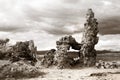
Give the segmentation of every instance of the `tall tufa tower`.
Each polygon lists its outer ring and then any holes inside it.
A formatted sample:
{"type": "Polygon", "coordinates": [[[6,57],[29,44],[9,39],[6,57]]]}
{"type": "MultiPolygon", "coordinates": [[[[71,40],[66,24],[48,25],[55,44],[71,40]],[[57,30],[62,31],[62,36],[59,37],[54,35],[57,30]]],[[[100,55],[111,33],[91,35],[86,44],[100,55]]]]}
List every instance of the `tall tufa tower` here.
{"type": "Polygon", "coordinates": [[[86,23],[84,25],[84,34],[83,32],[82,42],[81,43],[83,44],[80,50],[80,51],[82,54],[83,61],[84,65],[89,66],[93,66],[95,64],[96,60],[96,53],[95,46],[98,42],[97,32],[98,33],[99,32],[98,29],[98,23],[96,18],[94,18],[94,11],[93,13],[92,9],[88,9],[86,16],[86,23]]]}

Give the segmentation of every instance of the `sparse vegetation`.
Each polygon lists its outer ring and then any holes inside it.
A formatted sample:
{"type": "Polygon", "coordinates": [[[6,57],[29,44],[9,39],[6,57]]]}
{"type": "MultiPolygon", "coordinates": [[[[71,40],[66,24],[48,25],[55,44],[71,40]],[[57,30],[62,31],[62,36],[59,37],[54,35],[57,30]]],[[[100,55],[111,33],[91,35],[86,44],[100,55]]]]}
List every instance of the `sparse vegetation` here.
{"type": "Polygon", "coordinates": [[[0,67],[0,79],[4,80],[9,79],[13,80],[11,79],[15,80],[13,79],[17,80],[15,79],[20,79],[23,78],[21,79],[29,78],[33,78],[37,77],[42,76],[46,73],[39,71],[41,70],[37,67],[29,65],[31,64],[27,64],[24,62],[20,62],[22,61],[14,63],[10,64],[12,63],[6,64],[0,67]]]}

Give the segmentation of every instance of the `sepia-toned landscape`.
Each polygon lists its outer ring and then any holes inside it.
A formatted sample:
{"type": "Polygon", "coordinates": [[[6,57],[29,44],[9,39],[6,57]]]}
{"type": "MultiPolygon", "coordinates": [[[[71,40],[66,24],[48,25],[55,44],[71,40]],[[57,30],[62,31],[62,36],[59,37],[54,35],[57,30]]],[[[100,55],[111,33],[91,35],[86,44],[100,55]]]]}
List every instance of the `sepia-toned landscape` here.
{"type": "Polygon", "coordinates": [[[0,80],[120,80],[120,13],[119,15],[120,9],[120,0],[113,1],[115,0],[102,0],[98,1],[94,0],[87,1],[83,0],[0,0],[0,80]]]}

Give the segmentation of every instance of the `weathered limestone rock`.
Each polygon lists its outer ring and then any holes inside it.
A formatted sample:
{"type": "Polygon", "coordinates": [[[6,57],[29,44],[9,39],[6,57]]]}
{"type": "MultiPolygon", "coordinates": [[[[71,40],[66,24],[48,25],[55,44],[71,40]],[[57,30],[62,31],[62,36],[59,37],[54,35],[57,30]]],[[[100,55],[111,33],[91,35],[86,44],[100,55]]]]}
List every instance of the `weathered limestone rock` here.
{"type": "Polygon", "coordinates": [[[51,50],[46,53],[45,53],[44,57],[41,62],[41,65],[44,65],[45,67],[49,67],[53,65],[54,63],[55,50],[56,51],[55,49],[51,49],[51,50]]]}
{"type": "Polygon", "coordinates": [[[56,53],[54,57],[54,62],[58,63],[57,64],[58,69],[59,68],[63,68],[67,66],[70,66],[71,62],[74,62],[74,59],[70,59],[68,56],[68,51],[70,48],[71,47],[73,48],[71,49],[80,50],[80,54],[79,58],[81,59],[81,57],[84,64],[85,65],[90,66],[95,65],[96,61],[96,50],[94,48],[97,43],[98,43],[98,39],[97,35],[98,31],[98,26],[97,26],[98,24],[97,19],[94,18],[94,14],[92,10],[93,9],[89,9],[87,14],[86,15],[86,19],[87,17],[86,23],[84,25],[84,31],[82,40],[81,44],[76,41],[75,38],[74,38],[71,36],[66,36],[59,39],[61,40],[56,41],[56,45],[58,46],[56,46],[57,50],[56,53]]]}
{"type": "Polygon", "coordinates": [[[97,19],[94,18],[94,11],[93,13],[92,9],[88,9],[88,11],[86,15],[86,19],[87,19],[85,24],[84,25],[84,31],[82,39],[82,42],[81,43],[83,44],[80,50],[80,52],[81,52],[83,57],[83,61],[85,65],[90,66],[94,65],[96,61],[96,50],[94,48],[97,43],[98,43],[98,39],[97,35],[98,31],[98,24],[97,19]]]}
{"type": "Polygon", "coordinates": [[[120,67],[118,66],[120,65],[116,62],[108,62],[100,60],[97,62],[96,63],[96,68],[101,69],[99,68],[106,69],[112,69],[120,67]]]}
{"type": "Polygon", "coordinates": [[[67,62],[68,55],[67,52],[68,51],[70,47],[69,42],[69,37],[65,36],[66,37],[62,37],[59,41],[56,42],[57,46],[57,49],[55,57],[55,62],[57,63],[57,67],[60,68],[64,68],[69,65],[67,62]]]}
{"type": "Polygon", "coordinates": [[[64,36],[66,37],[62,37],[59,41],[56,42],[57,48],[57,50],[55,56],[55,62],[57,63],[57,67],[60,68],[70,67],[75,63],[77,62],[73,59],[71,58],[69,58],[68,53],[68,51],[70,48],[71,47],[76,50],[80,50],[81,46],[81,44],[80,44],[75,40],[76,39],[71,36],[64,36]]]}
{"type": "Polygon", "coordinates": [[[23,60],[27,60],[32,61],[30,62],[34,65],[35,62],[37,62],[36,53],[37,53],[37,49],[34,45],[34,43],[31,39],[31,41],[19,42],[15,43],[17,44],[13,46],[12,49],[12,54],[11,61],[14,62],[21,60],[25,59],[23,60]]]}
{"type": "Polygon", "coordinates": [[[69,36],[69,45],[73,48],[71,49],[80,50],[82,45],[82,44],[79,43],[75,40],[76,39],[71,36],[69,36]]]}
{"type": "Polygon", "coordinates": [[[62,69],[63,68],[74,66],[77,62],[78,64],[78,60],[74,60],[74,59],[69,57],[68,55],[68,51],[70,48],[71,47],[76,50],[80,50],[81,46],[81,44],[80,44],[75,40],[76,39],[71,36],[66,36],[61,38],[57,41],[56,42],[57,47],[56,45],[57,50],[52,49],[45,54],[43,60],[42,58],[41,64],[45,66],[46,67],[52,66],[53,65],[57,65],[57,67],[62,69]]]}
{"type": "Polygon", "coordinates": [[[1,38],[0,43],[0,52],[4,52],[2,53],[6,52],[6,45],[9,41],[9,39],[2,40],[1,38]]]}
{"type": "Polygon", "coordinates": [[[4,39],[0,39],[0,59],[2,59],[6,57],[8,55],[7,52],[8,47],[7,44],[9,41],[8,37],[7,39],[3,40],[4,39]]]}
{"type": "Polygon", "coordinates": [[[38,47],[34,46],[34,41],[32,40],[29,41],[29,46],[28,47],[30,51],[30,56],[32,56],[31,60],[32,58],[35,62],[36,61],[37,55],[36,57],[37,53],[37,48],[38,47]]]}

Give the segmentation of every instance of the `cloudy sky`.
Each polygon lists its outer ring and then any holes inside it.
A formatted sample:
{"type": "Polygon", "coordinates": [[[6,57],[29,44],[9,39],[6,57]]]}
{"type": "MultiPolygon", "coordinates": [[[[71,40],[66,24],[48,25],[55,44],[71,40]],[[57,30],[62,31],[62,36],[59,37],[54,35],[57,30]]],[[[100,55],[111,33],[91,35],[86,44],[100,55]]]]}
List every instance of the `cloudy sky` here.
{"type": "Polygon", "coordinates": [[[0,39],[9,38],[11,39],[10,44],[15,44],[16,41],[34,40],[35,41],[35,45],[37,45],[39,50],[44,50],[53,48],[57,47],[55,46],[56,40],[57,40],[62,36],[69,35],[73,35],[79,43],[81,40],[82,33],[83,29],[83,25],[85,22],[85,15],[88,8],[92,8],[95,14],[95,16],[98,20],[99,24],[99,35],[100,39],[98,44],[96,45],[96,49],[101,50],[105,49],[110,50],[120,50],[120,1],[118,0],[0,0],[0,39]]]}

